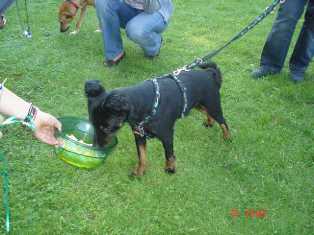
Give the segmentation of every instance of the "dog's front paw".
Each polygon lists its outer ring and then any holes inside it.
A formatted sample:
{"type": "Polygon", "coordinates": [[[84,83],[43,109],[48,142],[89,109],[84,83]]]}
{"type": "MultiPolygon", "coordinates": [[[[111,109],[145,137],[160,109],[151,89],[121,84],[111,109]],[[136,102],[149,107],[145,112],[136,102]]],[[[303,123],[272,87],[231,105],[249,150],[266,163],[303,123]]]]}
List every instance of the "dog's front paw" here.
{"type": "Polygon", "coordinates": [[[165,168],[165,172],[168,174],[172,174],[176,173],[176,168],[165,168]]]}
{"type": "Polygon", "coordinates": [[[165,171],[165,172],[169,174],[172,174],[176,173],[176,166],[175,157],[173,157],[168,160],[166,160],[165,171]]]}
{"type": "Polygon", "coordinates": [[[138,166],[131,172],[133,173],[129,174],[134,177],[140,177],[144,175],[145,174],[145,170],[144,167],[138,166]]]}
{"type": "Polygon", "coordinates": [[[70,31],[70,35],[74,35],[78,34],[79,31],[75,30],[71,32],[70,31]]]}

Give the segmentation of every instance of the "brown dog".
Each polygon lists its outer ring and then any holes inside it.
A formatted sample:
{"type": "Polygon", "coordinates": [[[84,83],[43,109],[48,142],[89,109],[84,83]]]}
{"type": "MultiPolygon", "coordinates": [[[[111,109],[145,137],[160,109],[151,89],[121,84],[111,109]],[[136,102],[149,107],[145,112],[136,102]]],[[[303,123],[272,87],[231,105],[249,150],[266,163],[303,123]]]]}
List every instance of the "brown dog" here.
{"type": "Polygon", "coordinates": [[[60,32],[65,32],[69,29],[69,25],[75,17],[76,16],[79,9],[81,9],[79,18],[76,24],[76,28],[75,31],[71,32],[71,34],[75,34],[79,32],[82,22],[86,12],[87,6],[95,6],[95,1],[93,0],[80,0],[79,3],[75,0],[64,0],[62,4],[60,5],[59,10],[59,12],[60,32]]]}

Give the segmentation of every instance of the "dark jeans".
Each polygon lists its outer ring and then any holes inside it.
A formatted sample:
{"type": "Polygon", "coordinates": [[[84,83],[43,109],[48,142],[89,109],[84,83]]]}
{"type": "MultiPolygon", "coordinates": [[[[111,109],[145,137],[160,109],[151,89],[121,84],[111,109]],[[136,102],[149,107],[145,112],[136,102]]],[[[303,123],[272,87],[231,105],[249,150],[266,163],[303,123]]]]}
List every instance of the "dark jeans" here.
{"type": "Polygon", "coordinates": [[[13,0],[0,0],[0,15],[4,14],[4,13],[9,6],[15,1],[13,0]]]}
{"type": "Polygon", "coordinates": [[[290,70],[295,71],[305,71],[309,64],[314,54],[314,0],[286,0],[284,4],[280,8],[277,16],[262,52],[261,59],[261,66],[270,67],[276,70],[280,71],[283,67],[295,28],[298,21],[301,17],[306,6],[305,20],[290,61],[290,70]]]}

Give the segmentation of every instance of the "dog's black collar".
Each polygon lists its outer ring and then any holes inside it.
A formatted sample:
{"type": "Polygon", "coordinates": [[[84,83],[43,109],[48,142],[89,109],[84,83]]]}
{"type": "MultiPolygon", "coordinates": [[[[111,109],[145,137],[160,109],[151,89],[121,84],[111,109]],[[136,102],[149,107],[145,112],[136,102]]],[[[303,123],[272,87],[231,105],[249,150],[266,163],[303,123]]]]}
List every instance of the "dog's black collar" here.
{"type": "Polygon", "coordinates": [[[133,131],[135,134],[140,136],[141,137],[145,137],[145,138],[150,136],[145,130],[145,124],[146,124],[151,121],[151,120],[156,114],[159,106],[160,100],[160,88],[157,80],[156,78],[148,81],[150,81],[153,83],[155,95],[154,100],[153,106],[151,114],[145,117],[143,121],[134,126],[133,131]]]}

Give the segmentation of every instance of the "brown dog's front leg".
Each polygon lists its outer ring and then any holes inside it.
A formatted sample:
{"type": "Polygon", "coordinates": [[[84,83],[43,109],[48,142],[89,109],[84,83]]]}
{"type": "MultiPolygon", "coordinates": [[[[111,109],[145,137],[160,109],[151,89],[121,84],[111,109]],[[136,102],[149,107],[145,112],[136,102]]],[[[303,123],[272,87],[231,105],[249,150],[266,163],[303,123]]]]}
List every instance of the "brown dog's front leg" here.
{"type": "Polygon", "coordinates": [[[76,30],[75,30],[77,34],[80,30],[80,28],[84,17],[85,17],[87,6],[86,2],[82,7],[81,9],[79,18],[76,24],[76,30]]]}
{"type": "Polygon", "coordinates": [[[138,157],[138,164],[134,170],[132,174],[134,176],[140,176],[144,175],[146,167],[147,161],[146,143],[146,139],[145,137],[141,137],[135,134],[135,141],[137,149],[138,157]]]}

